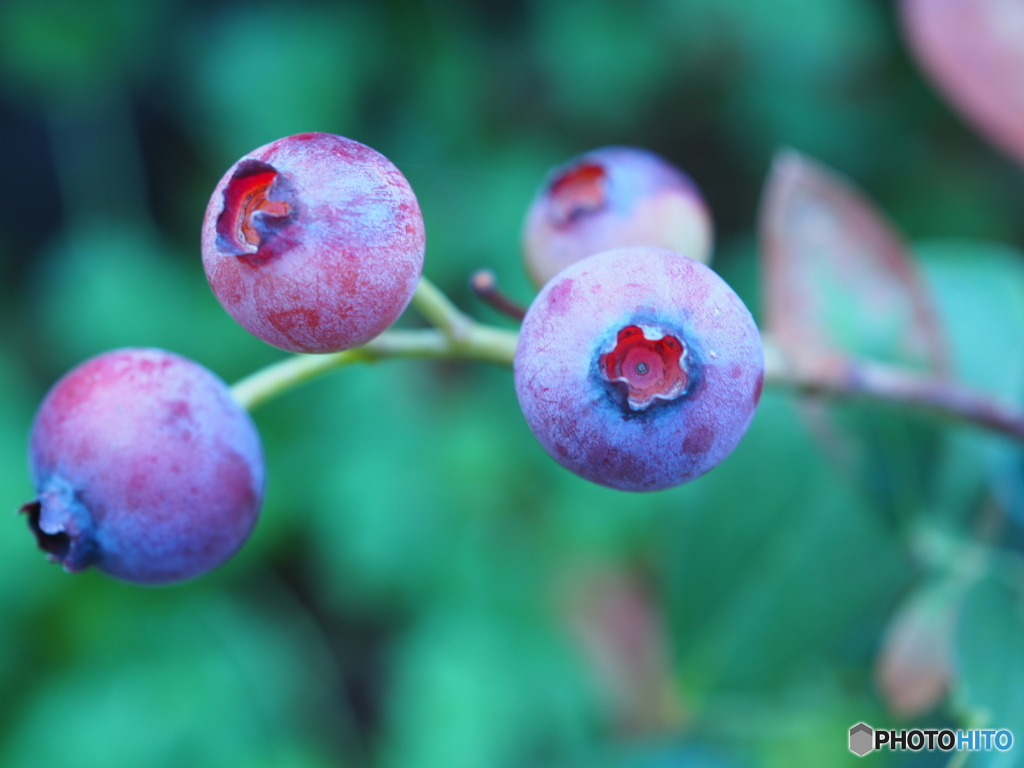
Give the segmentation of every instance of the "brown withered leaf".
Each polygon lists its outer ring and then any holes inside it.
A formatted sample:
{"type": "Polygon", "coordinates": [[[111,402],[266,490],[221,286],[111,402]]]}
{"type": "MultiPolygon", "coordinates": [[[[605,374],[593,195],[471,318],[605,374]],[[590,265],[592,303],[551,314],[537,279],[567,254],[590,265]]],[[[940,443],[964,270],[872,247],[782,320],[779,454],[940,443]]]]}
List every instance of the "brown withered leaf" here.
{"type": "Polygon", "coordinates": [[[1024,3],[1019,0],[902,0],[903,27],[914,54],[931,79],[961,113],[993,143],[1024,164],[1024,3]]]}
{"type": "Polygon", "coordinates": [[[946,346],[939,321],[904,243],[888,219],[843,177],[791,149],[777,154],[762,196],[759,225],[764,289],[764,324],[776,344],[787,354],[797,359],[859,357],[910,366],[923,371],[944,372],[946,365],[946,346]]]}
{"type": "Polygon", "coordinates": [[[913,718],[933,710],[945,696],[953,674],[953,647],[955,627],[964,591],[946,583],[927,586],[909,596],[890,618],[876,662],[875,675],[878,687],[891,712],[902,718],[913,718]]]}
{"type": "Polygon", "coordinates": [[[615,565],[577,564],[566,569],[560,588],[562,607],[569,626],[590,666],[614,724],[621,732],[634,734],[677,733],[685,717],[681,700],[674,683],[669,640],[656,601],[637,574],[615,565]]]}

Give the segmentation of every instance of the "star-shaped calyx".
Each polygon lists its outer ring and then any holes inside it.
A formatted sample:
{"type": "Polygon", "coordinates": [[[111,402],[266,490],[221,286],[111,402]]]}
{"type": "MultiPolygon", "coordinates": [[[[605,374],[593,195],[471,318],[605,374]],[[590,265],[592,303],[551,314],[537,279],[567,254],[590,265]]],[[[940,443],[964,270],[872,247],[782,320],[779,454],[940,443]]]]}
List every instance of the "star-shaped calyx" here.
{"type": "Polygon", "coordinates": [[[608,381],[621,385],[625,391],[628,406],[633,411],[645,410],[658,400],[672,400],[683,394],[686,390],[689,378],[685,365],[686,347],[679,339],[658,329],[629,324],[618,332],[614,348],[610,351],[600,355],[598,367],[603,377],[608,381]]]}

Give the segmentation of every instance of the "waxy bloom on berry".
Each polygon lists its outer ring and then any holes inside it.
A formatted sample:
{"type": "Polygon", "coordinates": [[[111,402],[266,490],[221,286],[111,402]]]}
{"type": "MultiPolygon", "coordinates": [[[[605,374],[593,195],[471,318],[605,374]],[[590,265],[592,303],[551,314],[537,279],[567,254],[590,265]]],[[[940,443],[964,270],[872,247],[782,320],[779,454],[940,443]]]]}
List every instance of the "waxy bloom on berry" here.
{"type": "Polygon", "coordinates": [[[253,422],[222,381],[197,363],[159,349],[124,349],[106,353],[82,363],[55,384],[39,408],[31,431],[29,462],[38,497],[22,508],[41,548],[71,573],[91,566],[123,580],[153,585],[195,577],[221,564],[243,544],[255,524],[262,501],[265,471],[260,440],[253,422]]]}
{"type": "Polygon", "coordinates": [[[763,353],[759,333],[747,308],[729,286],[707,266],[674,252],[657,248],[635,247],[605,251],[571,265],[551,280],[534,300],[523,323],[514,363],[516,389],[526,421],[545,449],[562,465],[593,482],[625,490],[657,490],[692,480],[718,464],[735,448],[751,421],[760,397],[764,373],[763,353]]]}
{"type": "Polygon", "coordinates": [[[250,332],[270,344],[293,352],[324,353],[351,348],[369,341],[393,324],[411,300],[422,271],[425,245],[424,226],[418,203],[405,177],[380,153],[356,141],[326,133],[306,133],[280,139],[251,152],[230,168],[213,192],[202,227],[203,262],[212,290],[229,314],[250,332]]]}
{"type": "Polygon", "coordinates": [[[583,154],[553,170],[532,201],[525,220],[522,247],[527,271],[537,286],[542,286],[566,266],[601,251],[625,246],[646,246],[666,248],[705,263],[710,261],[713,236],[710,215],[698,188],[687,175],[654,153],[630,147],[607,147],[583,154]]]}

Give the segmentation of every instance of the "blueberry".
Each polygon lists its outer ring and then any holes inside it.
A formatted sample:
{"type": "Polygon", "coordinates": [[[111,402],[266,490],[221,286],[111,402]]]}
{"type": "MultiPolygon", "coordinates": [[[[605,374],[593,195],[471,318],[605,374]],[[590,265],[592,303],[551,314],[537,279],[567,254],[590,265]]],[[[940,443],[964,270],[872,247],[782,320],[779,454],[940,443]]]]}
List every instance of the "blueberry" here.
{"type": "Polygon", "coordinates": [[[629,247],[602,252],[567,267],[542,289],[524,318],[514,362],[515,384],[524,417],[541,444],[558,463],[595,483],[626,490],[657,490],[692,480],[717,465],[735,448],[751,422],[762,391],[764,361],[760,335],[748,310],[730,287],[707,266],[672,251],[647,247],[629,247]]]}
{"type": "Polygon", "coordinates": [[[338,351],[361,345],[389,327],[409,304],[422,271],[425,244],[424,227],[419,205],[406,179],[388,159],[369,147],[344,137],[323,133],[307,133],[283,138],[252,151],[230,168],[215,189],[206,212],[202,232],[203,262],[210,285],[227,312],[250,332],[270,344],[289,351],[319,353],[338,351]]]}
{"type": "Polygon", "coordinates": [[[629,147],[608,147],[586,153],[553,170],[531,203],[523,229],[523,252],[527,270],[536,285],[541,286],[566,266],[588,256],[611,248],[641,245],[671,249],[707,264],[710,260],[713,235],[710,215],[698,188],[687,175],[654,153],[629,147]]]}
{"type": "Polygon", "coordinates": [[[38,498],[23,507],[40,547],[71,573],[92,566],[122,580],[151,584],[167,583],[199,575],[221,564],[241,546],[255,525],[262,499],[265,472],[259,436],[249,416],[233,398],[227,386],[206,368],[174,354],[156,349],[126,349],[104,353],[76,367],[55,384],[38,409],[30,436],[29,463],[38,498]]]}

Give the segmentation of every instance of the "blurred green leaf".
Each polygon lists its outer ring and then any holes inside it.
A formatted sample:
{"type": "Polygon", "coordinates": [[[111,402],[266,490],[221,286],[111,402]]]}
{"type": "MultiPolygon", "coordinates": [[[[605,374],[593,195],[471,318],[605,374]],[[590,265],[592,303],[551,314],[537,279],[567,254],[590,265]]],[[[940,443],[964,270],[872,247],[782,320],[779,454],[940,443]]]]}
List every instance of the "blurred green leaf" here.
{"type": "Polygon", "coordinates": [[[238,157],[280,137],[308,131],[322,131],[351,135],[357,102],[372,79],[384,46],[374,45],[383,34],[365,7],[262,3],[257,5],[223,6],[217,13],[207,14],[181,41],[178,62],[188,87],[180,94],[189,110],[190,126],[200,141],[225,168],[238,157]]]}
{"type": "Polygon", "coordinates": [[[470,273],[482,267],[494,268],[503,290],[523,304],[528,304],[535,292],[526,278],[520,248],[520,231],[530,199],[552,165],[565,159],[557,150],[535,146],[528,137],[475,152],[457,151],[455,155],[424,153],[412,139],[400,148],[404,161],[399,163],[419,197],[428,233],[425,273],[471,314],[493,323],[496,318],[468,290],[470,273]]]}
{"type": "Polygon", "coordinates": [[[552,89],[550,100],[554,109],[578,120],[596,121],[613,128],[620,128],[635,120],[660,84],[672,76],[666,65],[668,50],[642,6],[632,6],[610,0],[566,0],[558,3],[544,2],[536,3],[538,57],[552,89]]]}
{"type": "Polygon", "coordinates": [[[91,91],[110,86],[112,81],[132,80],[154,52],[160,25],[166,15],[168,2],[163,0],[7,0],[0,4],[0,73],[18,90],[28,89],[50,97],[79,98],[91,91]]]}
{"type": "Polygon", "coordinates": [[[183,268],[151,231],[130,226],[96,223],[69,231],[66,241],[55,247],[36,275],[41,295],[35,310],[41,319],[41,330],[56,364],[65,368],[108,349],[131,346],[160,347],[190,357],[208,366],[228,381],[279,355],[244,331],[220,307],[206,283],[197,253],[192,268],[183,268]]]}
{"type": "Polygon", "coordinates": [[[688,743],[680,744],[653,742],[628,743],[609,749],[599,755],[591,756],[577,764],[582,768],[741,768],[749,764],[733,758],[712,747],[688,743]]]}
{"type": "Polygon", "coordinates": [[[876,158],[885,133],[888,105],[884,92],[875,91],[871,74],[883,54],[884,14],[873,6],[851,0],[817,3],[800,0],[660,0],[655,4],[665,10],[662,19],[654,25],[656,37],[668,39],[667,47],[679,58],[672,76],[686,80],[694,90],[715,82],[713,118],[729,136],[730,143],[755,172],[759,172],[779,145],[790,145],[850,168],[876,158]]]}
{"type": "MultiPolygon", "coordinates": [[[[27,453],[30,422],[34,407],[32,388],[17,359],[0,347],[0,471],[0,617],[0,691],[4,690],[11,679],[25,673],[20,656],[34,642],[27,628],[31,616],[65,585],[59,568],[46,564],[44,553],[39,550],[23,516],[12,514],[34,496],[28,469],[27,453]]],[[[5,708],[0,701],[0,712],[5,708]]]]}
{"type": "MultiPolygon", "coordinates": [[[[953,695],[956,703],[967,716],[965,728],[1010,729],[1016,739],[1024,730],[1024,656],[1020,651],[1020,639],[1024,634],[1024,604],[1019,586],[1012,587],[990,579],[981,582],[969,593],[959,619],[956,643],[957,673],[953,695]]],[[[967,763],[971,768],[1006,768],[1023,764],[1019,747],[1015,742],[1014,748],[1006,752],[995,751],[971,753],[967,763]]]]}
{"type": "Polygon", "coordinates": [[[657,4],[664,9],[669,32],[697,46],[699,51],[707,53],[737,45],[756,65],[788,70],[808,81],[828,79],[863,67],[882,52],[879,37],[882,18],[877,11],[854,0],[839,0],[829,3],[811,3],[804,0],[661,0],[657,4]]]}
{"type": "Polygon", "coordinates": [[[669,610],[675,631],[683,693],[704,700],[727,691],[772,691],[815,665],[847,663],[851,635],[869,643],[870,632],[860,636],[860,629],[879,623],[885,607],[909,576],[908,562],[899,545],[830,469],[795,417],[793,403],[783,396],[766,393],[750,431],[732,456],[712,473],[687,487],[675,516],[668,520],[662,547],[669,610]]]}
{"type": "Polygon", "coordinates": [[[427,615],[398,650],[394,696],[391,711],[391,738],[382,765],[411,768],[537,765],[539,761],[570,757],[585,744],[590,716],[585,686],[575,661],[535,616],[444,604],[427,615]]]}
{"type": "Polygon", "coordinates": [[[295,615],[262,616],[223,599],[193,591],[188,597],[179,591],[148,599],[118,593],[128,588],[101,581],[93,591],[78,590],[79,603],[65,615],[59,631],[70,645],[70,655],[46,660],[49,668],[36,679],[37,691],[22,702],[11,736],[0,748],[0,762],[12,768],[45,765],[60,766],[208,766],[239,765],[319,768],[334,764],[323,744],[311,739],[302,715],[321,696],[330,671],[321,649],[302,632],[295,615]],[[60,738],[53,738],[54,723],[59,723],[60,738]]]}
{"type": "MultiPolygon", "coordinates": [[[[1024,400],[1024,303],[1024,255],[1010,247],[994,243],[962,241],[934,241],[917,244],[916,249],[952,347],[956,378],[1007,403],[1020,405],[1024,400]]],[[[959,431],[953,435],[941,482],[947,493],[965,500],[978,493],[978,486],[987,481],[1004,507],[1019,521],[1024,522],[1024,454],[1017,443],[988,435],[959,431]]]]}
{"type": "Polygon", "coordinates": [[[953,350],[956,374],[960,380],[1010,401],[1018,401],[1024,392],[1024,345],[1019,344],[1024,335],[1024,255],[1011,247],[997,243],[962,241],[929,241],[916,244],[915,248],[953,350]]]}

